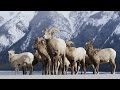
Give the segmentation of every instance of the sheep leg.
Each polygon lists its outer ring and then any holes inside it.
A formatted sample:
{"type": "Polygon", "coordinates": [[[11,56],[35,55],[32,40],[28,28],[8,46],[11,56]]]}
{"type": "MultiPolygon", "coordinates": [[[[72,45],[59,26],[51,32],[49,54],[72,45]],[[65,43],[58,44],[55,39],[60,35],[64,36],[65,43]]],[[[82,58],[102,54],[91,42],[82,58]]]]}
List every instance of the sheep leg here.
{"type": "Polygon", "coordinates": [[[95,74],[95,67],[96,66],[92,65],[93,70],[93,74],[95,74]]]}
{"type": "Polygon", "coordinates": [[[99,64],[97,64],[96,71],[98,75],[99,73],[99,64]]]}
{"type": "Polygon", "coordinates": [[[83,64],[81,64],[81,69],[80,67],[81,73],[82,74],[83,74],[82,70],[83,72],[83,64]]]}
{"type": "Polygon", "coordinates": [[[68,71],[69,66],[66,66],[66,76],[68,71]]]}
{"type": "Polygon", "coordinates": [[[24,75],[28,74],[27,73],[26,70],[26,66],[22,66],[23,74],[24,75]]]}
{"type": "Polygon", "coordinates": [[[60,70],[61,66],[61,62],[60,64],[61,60],[60,62],[61,58],[57,58],[59,59],[56,61],[57,69],[56,71],[58,76],[61,72],[61,68],[60,70]]]}
{"type": "Polygon", "coordinates": [[[71,73],[73,76],[74,72],[74,66],[72,66],[71,69],[71,73]]]}
{"type": "Polygon", "coordinates": [[[45,75],[47,75],[47,64],[45,64],[45,75]]]}
{"type": "Polygon", "coordinates": [[[53,68],[54,72],[53,70],[55,76],[56,74],[56,62],[54,60],[53,68]]]}
{"type": "Polygon", "coordinates": [[[56,69],[57,74],[57,76],[59,72],[58,71],[60,65],[58,65],[58,62],[60,61],[55,62],[57,63],[57,71],[56,69]]]}
{"type": "Polygon", "coordinates": [[[22,65],[23,76],[25,73],[25,71],[23,66],[22,65]]]}
{"type": "Polygon", "coordinates": [[[55,74],[54,73],[54,64],[52,62],[51,71],[51,75],[55,74]]]}
{"type": "Polygon", "coordinates": [[[55,75],[58,74],[57,67],[58,67],[57,62],[59,61],[56,61],[55,64],[55,75]]]}
{"type": "Polygon", "coordinates": [[[56,75],[56,63],[54,63],[54,75],[56,75]]]}
{"type": "Polygon", "coordinates": [[[74,69],[75,63],[74,60],[71,64],[71,73],[73,76],[74,72],[74,69]]]}
{"type": "Polygon", "coordinates": [[[82,60],[81,65],[81,75],[82,73],[83,75],[82,71],[83,73],[83,70],[85,75],[86,73],[86,67],[84,62],[82,60]]]}
{"type": "Polygon", "coordinates": [[[45,75],[47,75],[47,71],[46,66],[45,64],[45,75]]]}
{"type": "Polygon", "coordinates": [[[83,60],[83,66],[84,74],[86,74],[86,70],[85,61],[85,57],[83,60]]]}
{"type": "Polygon", "coordinates": [[[47,61],[46,66],[46,75],[48,75],[48,65],[49,65],[47,61]]]}
{"type": "Polygon", "coordinates": [[[51,60],[49,56],[48,63],[48,76],[50,74],[51,70],[50,71],[51,65],[51,60]]]}
{"type": "Polygon", "coordinates": [[[93,64],[94,68],[93,66],[94,69],[93,74],[96,74],[97,72],[97,64],[94,60],[93,64]]]}
{"type": "Polygon", "coordinates": [[[75,68],[76,66],[77,71],[76,69],[77,74],[76,72],[77,75],[80,69],[79,64],[79,62],[77,62],[75,68]]]}
{"type": "Polygon", "coordinates": [[[45,66],[43,62],[42,64],[42,75],[46,74],[45,73],[45,66]]]}
{"type": "Polygon", "coordinates": [[[23,66],[24,71],[24,75],[28,74],[27,73],[27,63],[24,63],[23,66]]]}
{"type": "Polygon", "coordinates": [[[65,73],[67,76],[67,66],[65,64],[65,73]]]}
{"type": "Polygon", "coordinates": [[[115,72],[116,66],[115,62],[110,62],[111,64],[112,69],[111,70],[111,74],[114,74],[115,72]]]}
{"type": "Polygon", "coordinates": [[[19,74],[18,73],[18,71],[19,69],[17,65],[15,68],[15,75],[19,74]]]}
{"type": "Polygon", "coordinates": [[[99,66],[99,64],[97,63],[94,64],[95,70],[95,74],[98,74],[99,66]]]}
{"type": "Polygon", "coordinates": [[[53,59],[52,57],[51,68],[51,75],[53,75],[54,69],[54,64],[53,59]]]}
{"type": "Polygon", "coordinates": [[[58,68],[58,75],[60,75],[62,71],[62,69],[61,71],[62,67],[61,64],[58,68]]]}
{"type": "Polygon", "coordinates": [[[64,68],[65,64],[65,53],[62,57],[62,62],[63,68],[62,73],[64,76],[65,72],[65,66],[64,68]]]}
{"type": "Polygon", "coordinates": [[[33,67],[31,63],[30,66],[30,71],[29,75],[32,75],[33,69],[33,67]]]}

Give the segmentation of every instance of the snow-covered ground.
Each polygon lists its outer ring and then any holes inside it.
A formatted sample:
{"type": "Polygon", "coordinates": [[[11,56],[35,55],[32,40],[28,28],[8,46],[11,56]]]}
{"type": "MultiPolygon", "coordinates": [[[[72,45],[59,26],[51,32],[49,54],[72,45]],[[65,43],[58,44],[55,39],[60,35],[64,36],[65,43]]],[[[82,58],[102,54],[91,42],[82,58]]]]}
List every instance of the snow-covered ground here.
{"type": "Polygon", "coordinates": [[[18,75],[17,74],[16,76],[14,71],[0,71],[0,79],[120,79],[120,72],[116,72],[115,74],[111,74],[108,72],[101,72],[97,75],[93,75],[92,72],[86,72],[88,73],[84,75],[83,73],[81,76],[80,72],[78,75],[71,75],[69,71],[68,74],[69,75],[41,75],[41,72],[39,71],[35,71],[34,70],[33,75],[22,75],[22,74],[21,70],[18,75]]]}

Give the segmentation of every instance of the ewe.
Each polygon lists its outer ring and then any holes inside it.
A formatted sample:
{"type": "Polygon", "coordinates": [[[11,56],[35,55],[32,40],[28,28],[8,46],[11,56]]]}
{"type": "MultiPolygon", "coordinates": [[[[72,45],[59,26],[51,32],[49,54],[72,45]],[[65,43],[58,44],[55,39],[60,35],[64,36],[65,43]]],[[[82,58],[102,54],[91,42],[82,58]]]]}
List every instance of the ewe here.
{"type": "Polygon", "coordinates": [[[115,50],[111,48],[99,49],[95,49],[93,46],[93,45],[92,41],[88,41],[85,45],[85,48],[89,57],[90,57],[90,59],[94,66],[94,75],[97,71],[98,74],[99,68],[99,64],[104,63],[110,63],[112,68],[111,73],[111,74],[115,73],[116,65],[115,61],[116,55],[116,51],[115,50]]]}
{"type": "Polygon", "coordinates": [[[33,71],[33,68],[32,63],[34,59],[34,55],[32,53],[28,52],[21,53],[19,54],[15,54],[15,51],[11,51],[13,50],[9,51],[8,50],[9,57],[9,61],[13,68],[14,66],[15,70],[15,74],[18,74],[19,69],[22,68],[23,68],[23,74],[27,74],[26,69],[28,68],[30,71],[29,75],[31,75],[33,71]]]}

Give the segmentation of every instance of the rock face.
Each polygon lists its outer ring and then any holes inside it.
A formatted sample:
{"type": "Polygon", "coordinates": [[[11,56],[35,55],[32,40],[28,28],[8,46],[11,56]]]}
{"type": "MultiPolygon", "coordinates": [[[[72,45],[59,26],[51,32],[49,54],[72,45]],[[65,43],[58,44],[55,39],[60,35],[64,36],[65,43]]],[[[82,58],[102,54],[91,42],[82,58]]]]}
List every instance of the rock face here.
{"type": "MultiPolygon", "coordinates": [[[[110,47],[115,49],[117,52],[117,56],[116,60],[117,66],[117,70],[118,72],[120,68],[119,66],[120,60],[119,62],[120,55],[119,57],[120,51],[120,25],[120,12],[118,11],[66,11],[68,12],[60,11],[28,11],[30,12],[24,11],[9,11],[2,12],[1,10],[0,15],[0,60],[2,64],[0,67],[0,69],[8,69],[9,64],[6,65],[6,63],[8,63],[7,51],[11,49],[13,49],[17,52],[19,53],[21,52],[28,51],[33,52],[32,46],[36,37],[41,36],[43,35],[42,30],[44,30],[46,27],[53,26],[57,27],[60,31],[56,33],[55,32],[55,37],[59,37],[65,40],[68,39],[72,39],[75,44],[76,47],[82,46],[83,47],[86,41],[90,39],[92,39],[94,42],[94,47],[99,48],[106,48],[110,47]]],[[[101,70],[108,71],[109,71],[109,65],[104,64],[106,65],[101,65],[101,70]]]]}

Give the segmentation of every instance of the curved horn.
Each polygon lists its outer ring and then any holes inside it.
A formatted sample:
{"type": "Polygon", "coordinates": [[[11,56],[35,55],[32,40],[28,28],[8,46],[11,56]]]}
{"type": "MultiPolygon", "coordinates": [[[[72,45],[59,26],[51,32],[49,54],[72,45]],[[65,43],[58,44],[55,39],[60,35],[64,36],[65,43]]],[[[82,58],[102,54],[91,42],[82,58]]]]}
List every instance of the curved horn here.
{"type": "Polygon", "coordinates": [[[48,29],[46,28],[41,31],[43,32],[48,31],[48,29]]]}
{"type": "Polygon", "coordinates": [[[50,29],[50,32],[53,33],[60,31],[57,29],[59,28],[57,28],[54,27],[50,29]]]}
{"type": "Polygon", "coordinates": [[[52,34],[55,32],[59,31],[58,28],[56,28],[52,26],[53,27],[46,28],[41,32],[50,32],[52,34]]]}

